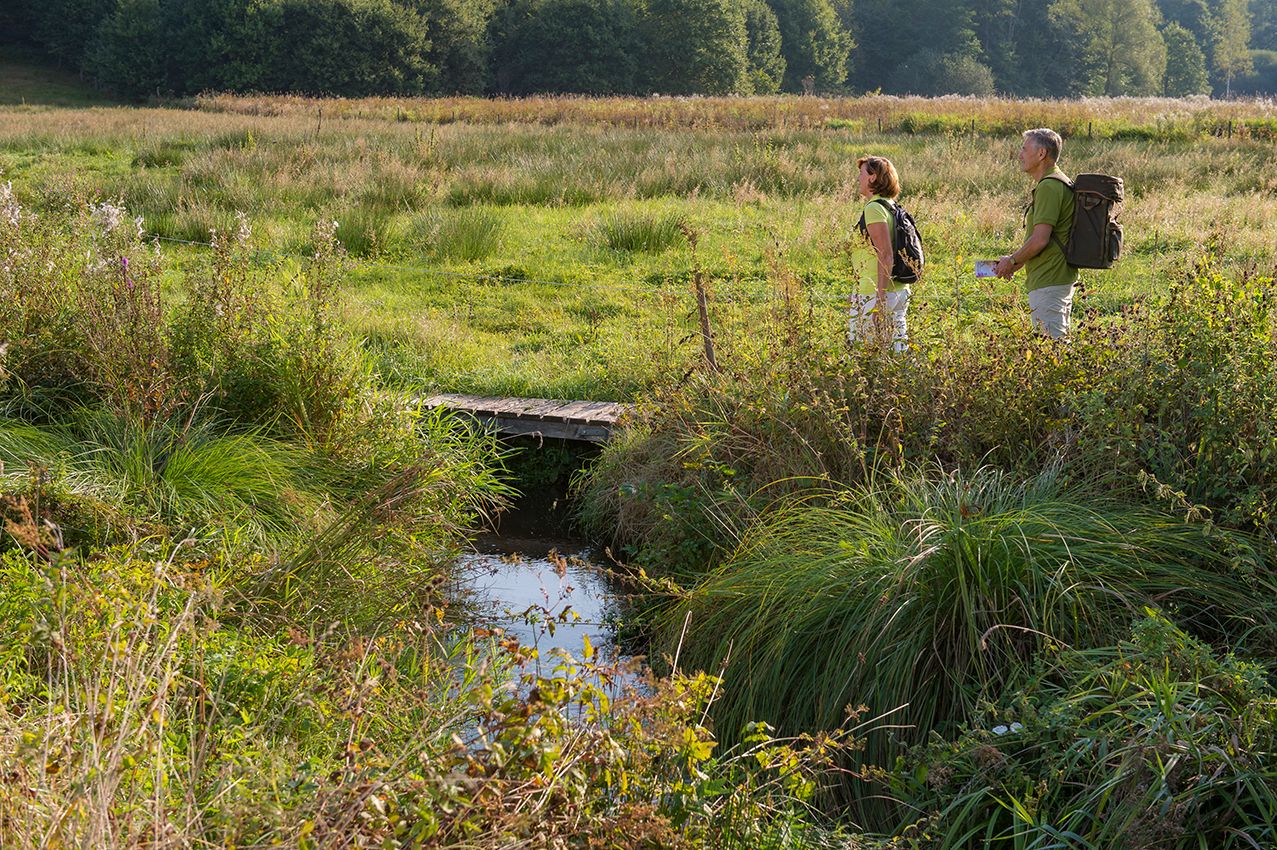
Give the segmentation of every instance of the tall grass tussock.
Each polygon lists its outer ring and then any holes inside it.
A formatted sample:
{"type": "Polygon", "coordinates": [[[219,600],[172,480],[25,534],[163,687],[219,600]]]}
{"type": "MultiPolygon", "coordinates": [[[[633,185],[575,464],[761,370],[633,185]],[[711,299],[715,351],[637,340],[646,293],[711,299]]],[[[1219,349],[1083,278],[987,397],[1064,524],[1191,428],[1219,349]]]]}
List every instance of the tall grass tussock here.
{"type": "Polygon", "coordinates": [[[863,757],[871,764],[893,764],[892,738],[918,744],[935,732],[948,736],[978,716],[982,705],[1015,688],[1041,650],[1062,645],[1080,650],[1114,644],[1143,607],[1158,603],[1207,636],[1239,635],[1260,627],[1271,636],[1277,617],[1247,600],[1271,594],[1273,584],[1260,546],[1242,537],[1144,507],[1068,492],[1051,472],[1024,483],[987,468],[966,474],[924,470],[888,476],[853,491],[816,494],[782,504],[752,526],[728,557],[664,617],[666,653],[681,640],[680,663],[690,669],[720,671],[730,686],[716,708],[716,720],[725,731],[742,727],[746,720],[765,720],[784,732],[837,729],[859,705],[894,731],[870,734],[863,757]]]}

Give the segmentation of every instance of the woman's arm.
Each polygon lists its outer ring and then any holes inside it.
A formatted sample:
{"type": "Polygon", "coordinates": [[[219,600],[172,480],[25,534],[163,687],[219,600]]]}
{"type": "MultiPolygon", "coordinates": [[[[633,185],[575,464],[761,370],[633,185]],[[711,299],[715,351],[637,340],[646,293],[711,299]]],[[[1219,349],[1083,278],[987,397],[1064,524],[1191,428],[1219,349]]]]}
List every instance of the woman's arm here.
{"type": "Polygon", "coordinates": [[[887,290],[891,285],[891,274],[894,262],[891,237],[887,223],[875,222],[867,225],[868,235],[878,257],[877,286],[878,310],[880,314],[885,310],[885,295],[887,290]]]}

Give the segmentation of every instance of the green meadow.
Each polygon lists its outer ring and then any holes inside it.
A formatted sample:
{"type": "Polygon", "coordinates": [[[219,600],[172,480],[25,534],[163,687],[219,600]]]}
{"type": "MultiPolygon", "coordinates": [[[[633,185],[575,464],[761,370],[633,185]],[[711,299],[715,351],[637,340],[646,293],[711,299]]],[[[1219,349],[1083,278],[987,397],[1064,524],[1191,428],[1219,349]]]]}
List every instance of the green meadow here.
{"type": "Polygon", "coordinates": [[[0,61],[0,510],[0,825],[5,847],[804,848],[1246,848],[1277,843],[1277,684],[1277,542],[1277,175],[1269,105],[1204,101],[742,98],[359,100],[210,96],[142,107],[103,104],[72,79],[27,75],[20,56],[0,61]],[[647,666],[623,673],[599,655],[547,658],[455,605],[455,561],[468,536],[518,500],[520,463],[497,439],[417,404],[434,391],[635,402],[617,437],[572,478],[577,528],[605,546],[647,666]],[[1018,282],[976,280],[972,264],[1015,247],[1029,185],[1015,165],[1020,129],[1044,124],[1066,131],[1065,170],[1117,174],[1127,181],[1125,256],[1111,272],[1085,272],[1072,340],[1059,345],[1034,334],[1018,282]],[[854,160],[867,153],[893,158],[928,251],[926,277],[914,288],[909,351],[845,340],[849,240],[858,212],[854,160]],[[693,291],[703,285],[718,367],[705,363],[693,291]]]}
{"type": "MultiPolygon", "coordinates": [[[[425,123],[302,115],[260,116],[172,109],[110,109],[85,111],[14,111],[0,127],[0,166],[24,203],[51,209],[68,197],[116,199],[144,220],[148,236],[197,243],[233,229],[238,213],[247,217],[264,260],[302,255],[316,220],[333,220],[354,267],[343,308],[353,329],[373,345],[388,375],[429,389],[584,398],[630,398],[653,382],[689,329],[691,251],[680,224],[699,238],[695,261],[729,314],[774,296],[778,268],[820,302],[821,321],[837,324],[838,298],[848,292],[846,245],[859,208],[854,189],[854,159],[869,152],[890,157],[901,167],[906,203],[922,224],[931,268],[914,295],[940,312],[978,313],[992,301],[1015,297],[1014,285],[976,283],[972,263],[1011,249],[1028,186],[1013,162],[1018,135],[954,129],[936,133],[874,132],[837,126],[741,130],[631,129],[589,119],[542,127],[528,115],[502,123],[425,123]]],[[[1266,266],[1274,244],[1272,144],[1258,139],[1180,138],[1069,139],[1065,167],[1121,174],[1129,185],[1127,258],[1116,270],[1087,276],[1088,304],[1105,314],[1158,292],[1161,271],[1205,250],[1216,251],[1231,264],[1266,266]]],[[[201,252],[175,240],[163,246],[178,262],[201,252]]]]}

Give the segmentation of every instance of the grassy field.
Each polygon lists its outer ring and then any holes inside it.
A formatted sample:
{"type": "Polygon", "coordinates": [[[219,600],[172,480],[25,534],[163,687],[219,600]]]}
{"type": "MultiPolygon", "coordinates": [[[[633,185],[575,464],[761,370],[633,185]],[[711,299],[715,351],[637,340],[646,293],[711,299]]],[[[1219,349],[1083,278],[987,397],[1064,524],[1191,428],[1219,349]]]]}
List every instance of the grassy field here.
{"type": "Polygon", "coordinates": [[[1270,104],[1197,101],[1037,102],[818,98],[346,101],[214,96],[140,109],[95,104],[70,81],[26,74],[16,57],[0,118],[0,617],[0,824],[6,847],[259,847],[956,848],[1029,846],[1243,848],[1277,843],[1274,690],[1277,469],[1277,187],[1270,104]],[[599,657],[553,659],[557,678],[535,676],[535,653],[497,630],[470,628],[448,604],[449,561],[469,530],[511,496],[495,441],[416,408],[414,396],[438,390],[640,400],[636,414],[579,483],[580,509],[646,605],[655,678],[625,694],[599,657]],[[1016,245],[1027,183],[1013,163],[1021,128],[1045,123],[1067,130],[1065,168],[1125,177],[1127,253],[1114,271],[1090,274],[1069,346],[1033,334],[1017,283],[976,281],[971,264],[1016,245]],[[845,341],[846,239],[856,216],[854,158],[871,152],[895,159],[929,251],[928,276],[916,287],[908,354],[845,341]],[[690,290],[705,281],[721,369],[703,369],[690,290]]]}
{"type": "MultiPolygon", "coordinates": [[[[979,314],[990,302],[1015,298],[1015,285],[976,283],[970,272],[973,259],[998,255],[1014,244],[1027,185],[1013,164],[1018,133],[963,131],[960,125],[919,133],[829,121],[792,129],[789,106],[838,114],[864,101],[728,103],[737,110],[753,105],[764,125],[753,129],[627,126],[587,101],[565,100],[566,119],[546,124],[543,111],[525,107],[467,121],[485,102],[459,102],[459,120],[437,125],[396,119],[407,106],[327,104],[289,100],[258,102],[209,98],[192,109],[12,111],[0,125],[0,166],[23,202],[49,209],[68,196],[118,198],[159,238],[203,242],[245,213],[265,254],[299,255],[318,218],[338,220],[340,238],[356,259],[345,318],[375,348],[388,376],[426,389],[628,399],[662,375],[689,330],[691,252],[675,227],[682,222],[699,234],[696,262],[707,274],[726,313],[775,297],[775,270],[783,267],[819,305],[819,319],[835,333],[848,271],[843,246],[859,209],[852,189],[855,157],[870,152],[892,157],[901,168],[907,204],[922,224],[931,266],[914,296],[933,311],[979,314]]],[[[1234,264],[1271,267],[1277,206],[1271,141],[1186,134],[1189,129],[1241,109],[1163,102],[1163,138],[1071,138],[1066,149],[1066,168],[1116,173],[1127,179],[1127,256],[1115,271],[1086,275],[1090,304],[1103,313],[1157,293],[1161,270],[1210,249],[1234,264]]],[[[1003,105],[980,120],[1039,122],[1047,105],[1015,112],[1003,105]]],[[[173,241],[164,248],[179,259],[200,253],[173,241]]],[[[1143,112],[1121,101],[1113,111],[1127,121],[1143,112]]],[[[642,111],[622,101],[611,110],[642,111]]]]}

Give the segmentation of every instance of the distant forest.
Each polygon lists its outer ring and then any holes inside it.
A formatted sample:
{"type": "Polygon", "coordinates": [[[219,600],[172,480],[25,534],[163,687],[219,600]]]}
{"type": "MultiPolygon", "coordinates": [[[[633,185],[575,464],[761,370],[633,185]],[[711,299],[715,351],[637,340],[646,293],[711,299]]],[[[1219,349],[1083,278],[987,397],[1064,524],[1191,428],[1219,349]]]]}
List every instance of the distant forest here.
{"type": "Polygon", "coordinates": [[[79,71],[99,88],[127,97],[187,95],[203,91],[284,92],[342,96],[572,93],[595,94],[765,94],[778,92],[1007,95],[1025,97],[1104,95],[1232,95],[1277,93],[1277,0],[414,0],[5,0],[0,11],[0,40],[36,46],[54,61],[79,71]]]}

